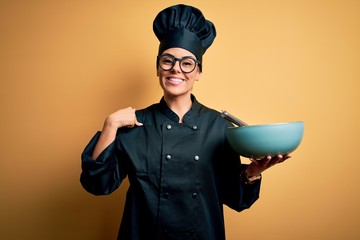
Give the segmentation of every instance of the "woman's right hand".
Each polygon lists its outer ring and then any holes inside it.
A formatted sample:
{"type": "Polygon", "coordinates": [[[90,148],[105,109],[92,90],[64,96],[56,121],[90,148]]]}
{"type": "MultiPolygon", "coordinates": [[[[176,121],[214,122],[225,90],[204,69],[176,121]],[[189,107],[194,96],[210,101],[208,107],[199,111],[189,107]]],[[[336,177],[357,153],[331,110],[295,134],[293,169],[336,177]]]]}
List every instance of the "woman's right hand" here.
{"type": "Polygon", "coordinates": [[[135,109],[131,107],[127,107],[129,108],[124,108],[117,111],[109,115],[106,119],[104,124],[104,128],[109,128],[114,129],[115,127],[117,131],[118,128],[125,127],[134,127],[134,125],[138,126],[142,126],[143,124],[137,121],[137,119],[135,113],[135,109]]]}
{"type": "Polygon", "coordinates": [[[142,126],[143,124],[137,121],[134,108],[128,107],[129,108],[124,108],[117,111],[109,115],[106,119],[100,136],[93,151],[92,157],[95,161],[104,149],[105,150],[115,139],[116,137],[117,130],[122,127],[127,127],[142,126]]]}

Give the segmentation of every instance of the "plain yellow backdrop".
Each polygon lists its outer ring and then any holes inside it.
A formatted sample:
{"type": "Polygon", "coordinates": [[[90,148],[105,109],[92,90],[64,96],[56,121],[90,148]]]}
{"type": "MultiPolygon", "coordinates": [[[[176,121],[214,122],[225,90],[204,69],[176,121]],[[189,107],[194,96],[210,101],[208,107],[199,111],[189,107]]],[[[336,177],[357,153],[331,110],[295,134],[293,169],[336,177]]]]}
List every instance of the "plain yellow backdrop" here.
{"type": "MultiPolygon", "coordinates": [[[[4,1],[0,2],[0,98],[1,102],[0,147],[0,238],[8,240],[19,239],[77,239],[92,240],[115,239],[120,223],[127,186],[127,180],[113,195],[96,197],[85,192],[79,184],[81,152],[95,132],[100,129],[106,116],[117,109],[130,106],[140,109],[160,100],[162,93],[156,77],[155,64],[158,42],[152,31],[152,22],[156,14],[164,8],[180,2],[171,0],[107,1],[62,1],[58,0],[4,1]]],[[[213,45],[204,56],[203,73],[193,92],[201,103],[218,110],[227,110],[250,124],[274,123],[300,120],[306,122],[303,141],[290,160],[264,173],[260,198],[251,209],[238,213],[225,208],[227,234],[228,240],[245,239],[360,239],[360,196],[359,192],[360,104],[360,0],[278,0],[268,1],[224,0],[220,1],[181,1],[199,7],[208,19],[216,24],[218,35],[213,45]]]]}

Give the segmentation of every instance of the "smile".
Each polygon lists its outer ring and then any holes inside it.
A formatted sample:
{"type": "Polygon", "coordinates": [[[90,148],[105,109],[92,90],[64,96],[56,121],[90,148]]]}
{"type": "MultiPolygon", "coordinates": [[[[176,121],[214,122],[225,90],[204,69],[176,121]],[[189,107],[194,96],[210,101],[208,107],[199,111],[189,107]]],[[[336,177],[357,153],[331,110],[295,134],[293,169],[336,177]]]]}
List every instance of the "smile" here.
{"type": "Polygon", "coordinates": [[[167,81],[174,84],[179,84],[183,82],[184,80],[179,78],[169,77],[165,79],[167,80],[167,81]]]}

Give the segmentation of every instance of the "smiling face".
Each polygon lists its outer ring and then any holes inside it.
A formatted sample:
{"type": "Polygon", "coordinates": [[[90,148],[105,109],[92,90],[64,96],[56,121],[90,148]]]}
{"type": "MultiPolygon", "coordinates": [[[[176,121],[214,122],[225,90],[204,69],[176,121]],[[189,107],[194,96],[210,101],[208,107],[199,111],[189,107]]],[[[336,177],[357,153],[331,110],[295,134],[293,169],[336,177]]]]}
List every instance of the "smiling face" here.
{"type": "MultiPolygon", "coordinates": [[[[172,69],[168,71],[163,70],[159,66],[157,69],[157,74],[159,78],[160,85],[163,90],[165,98],[174,98],[183,96],[187,96],[190,98],[194,82],[200,78],[201,73],[197,64],[195,70],[190,73],[185,73],[181,70],[179,65],[179,61],[176,62],[172,69]]],[[[161,54],[170,54],[176,58],[191,57],[195,58],[195,56],[190,52],[184,49],[180,48],[170,48],[166,50],[161,54]]]]}

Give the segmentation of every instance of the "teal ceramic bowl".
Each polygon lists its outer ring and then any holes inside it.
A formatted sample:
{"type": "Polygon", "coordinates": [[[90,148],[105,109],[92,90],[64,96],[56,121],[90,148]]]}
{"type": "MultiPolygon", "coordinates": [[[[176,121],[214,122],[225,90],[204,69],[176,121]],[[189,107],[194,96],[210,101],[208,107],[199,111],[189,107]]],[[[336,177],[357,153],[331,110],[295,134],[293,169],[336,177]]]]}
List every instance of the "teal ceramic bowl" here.
{"type": "Polygon", "coordinates": [[[293,152],[300,144],[303,136],[304,128],[304,122],[297,122],[280,123],[259,125],[254,125],[239,127],[231,127],[226,130],[226,136],[230,144],[235,151],[243,157],[259,159],[269,155],[270,156],[275,156],[279,154],[284,155],[293,152]]]}

